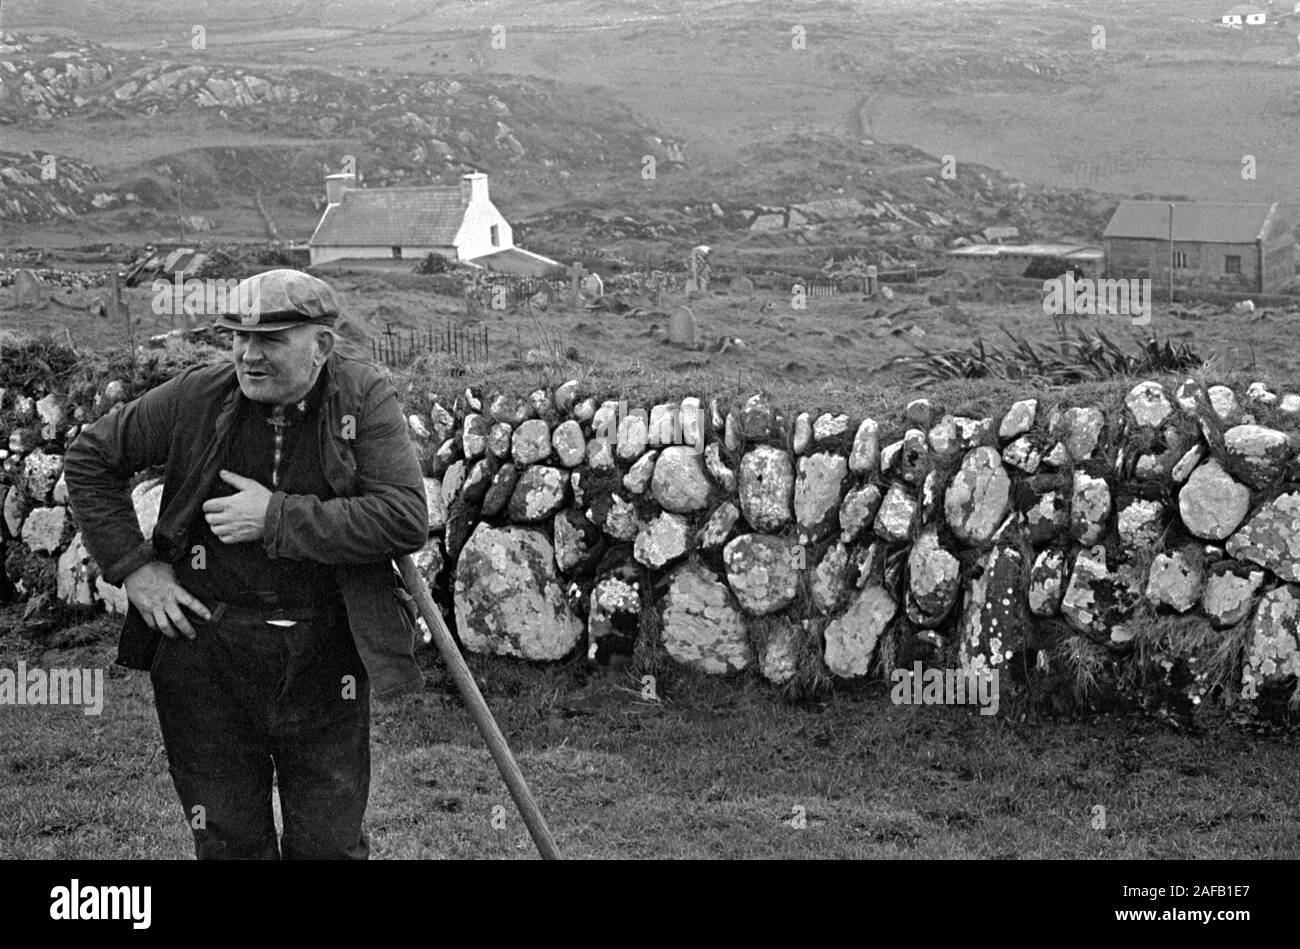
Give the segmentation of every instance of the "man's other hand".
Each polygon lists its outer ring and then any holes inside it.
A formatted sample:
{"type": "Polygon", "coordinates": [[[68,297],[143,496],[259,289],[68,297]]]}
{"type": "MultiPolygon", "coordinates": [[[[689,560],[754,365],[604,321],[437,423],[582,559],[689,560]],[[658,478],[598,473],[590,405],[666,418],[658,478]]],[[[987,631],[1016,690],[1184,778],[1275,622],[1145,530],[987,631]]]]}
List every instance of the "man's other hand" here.
{"type": "Polygon", "coordinates": [[[222,469],[219,474],[223,481],[239,490],[236,494],[206,501],[203,506],[205,517],[214,535],[224,544],[231,544],[261,540],[263,535],[265,516],[272,495],[270,490],[253,480],[222,469]]]}
{"type": "Polygon", "coordinates": [[[154,560],[137,569],[124,580],[124,588],[129,600],[141,614],[146,624],[170,638],[175,638],[178,632],[192,640],[196,634],[180,607],[185,606],[205,620],[211,620],[211,615],[205,605],[177,583],[173,569],[170,564],[154,560]]]}

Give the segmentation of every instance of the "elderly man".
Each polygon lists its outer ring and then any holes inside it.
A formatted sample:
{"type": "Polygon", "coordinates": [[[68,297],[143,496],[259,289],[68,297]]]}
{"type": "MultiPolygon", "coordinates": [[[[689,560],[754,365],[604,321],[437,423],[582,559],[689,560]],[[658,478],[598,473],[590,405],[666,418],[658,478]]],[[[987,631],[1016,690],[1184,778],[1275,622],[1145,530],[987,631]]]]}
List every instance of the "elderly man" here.
{"type": "Polygon", "coordinates": [[[150,672],[169,768],[200,858],[365,858],[369,851],[362,824],[369,789],[369,698],[420,687],[422,679],[414,659],[415,631],[391,559],[422,548],[427,538],[427,511],[419,464],[392,386],[373,368],[335,352],[332,328],[339,310],[328,284],[297,270],[272,270],[239,283],[237,309],[216,321],[233,332],[232,361],[188,370],[86,428],[66,454],[65,468],[69,497],[89,549],[109,583],[124,583],[130,605],[119,645],[118,663],[150,672]],[[128,491],[132,475],[153,465],[165,468],[160,516],[149,542],[141,535],[128,491]],[[272,779],[278,783],[284,827],[279,846],[271,807],[272,779]]]}

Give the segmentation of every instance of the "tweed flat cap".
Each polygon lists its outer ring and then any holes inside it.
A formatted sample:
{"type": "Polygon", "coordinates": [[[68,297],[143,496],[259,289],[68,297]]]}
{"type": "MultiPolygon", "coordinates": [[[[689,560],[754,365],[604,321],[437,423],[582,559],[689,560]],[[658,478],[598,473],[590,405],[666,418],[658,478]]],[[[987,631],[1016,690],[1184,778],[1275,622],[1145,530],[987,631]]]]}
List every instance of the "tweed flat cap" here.
{"type": "Polygon", "coordinates": [[[247,332],[272,332],[300,325],[332,325],[339,315],[337,300],[331,288],[323,281],[306,273],[291,269],[275,269],[253,276],[239,283],[235,289],[233,305],[214,322],[219,327],[247,332]]]}

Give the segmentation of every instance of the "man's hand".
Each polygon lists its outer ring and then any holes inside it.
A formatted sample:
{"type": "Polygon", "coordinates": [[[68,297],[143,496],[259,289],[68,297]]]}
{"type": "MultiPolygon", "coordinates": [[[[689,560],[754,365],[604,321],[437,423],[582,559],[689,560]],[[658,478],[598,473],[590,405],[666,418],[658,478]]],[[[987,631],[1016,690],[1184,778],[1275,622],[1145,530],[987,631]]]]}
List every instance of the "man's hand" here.
{"type": "Polygon", "coordinates": [[[170,564],[154,560],[137,569],[124,580],[124,587],[129,600],[138,610],[148,626],[171,638],[175,638],[178,631],[190,639],[195,638],[195,632],[182,611],[183,605],[204,619],[210,621],[211,615],[205,605],[177,583],[173,569],[170,564]]]}
{"type": "Polygon", "coordinates": [[[238,489],[238,493],[230,496],[208,500],[202,505],[206,520],[215,536],[223,543],[230,544],[260,540],[263,535],[265,516],[272,495],[271,491],[254,480],[223,470],[219,474],[226,483],[238,489]]]}

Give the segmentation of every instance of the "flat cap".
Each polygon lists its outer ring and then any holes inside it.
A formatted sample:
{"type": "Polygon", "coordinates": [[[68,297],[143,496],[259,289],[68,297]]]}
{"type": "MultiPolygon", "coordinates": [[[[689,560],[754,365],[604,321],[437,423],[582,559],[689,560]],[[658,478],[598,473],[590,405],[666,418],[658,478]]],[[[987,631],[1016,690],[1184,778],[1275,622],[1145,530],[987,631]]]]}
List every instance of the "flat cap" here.
{"type": "Polygon", "coordinates": [[[338,304],[332,289],[322,280],[301,271],[290,269],[274,269],[245,279],[236,286],[233,299],[214,323],[219,327],[247,332],[272,332],[300,325],[332,325],[339,315],[338,304]]]}

